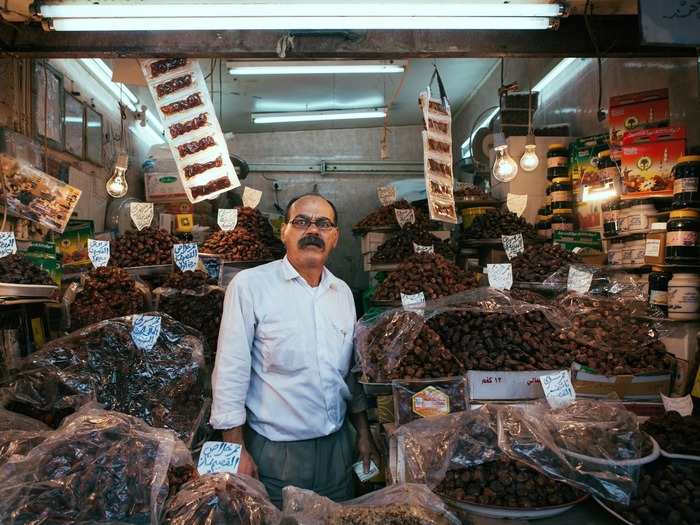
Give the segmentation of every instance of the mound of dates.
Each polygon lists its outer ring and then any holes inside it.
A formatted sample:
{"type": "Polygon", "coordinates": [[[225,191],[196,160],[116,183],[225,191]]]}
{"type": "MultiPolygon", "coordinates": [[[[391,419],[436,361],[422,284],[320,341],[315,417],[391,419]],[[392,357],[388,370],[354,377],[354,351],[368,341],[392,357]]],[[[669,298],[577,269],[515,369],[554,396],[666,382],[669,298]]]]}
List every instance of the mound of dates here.
{"type": "Polygon", "coordinates": [[[523,218],[507,210],[495,210],[488,213],[476,217],[469,228],[463,232],[463,238],[468,239],[500,239],[502,235],[511,235],[522,234],[525,240],[538,240],[537,230],[523,218]]]}
{"type": "Polygon", "coordinates": [[[454,259],[455,253],[447,240],[444,241],[436,237],[423,227],[419,225],[414,225],[408,224],[394,237],[389,239],[377,248],[371,259],[372,264],[383,264],[400,262],[411,256],[415,253],[415,245],[428,247],[432,245],[434,252],[448,259],[454,259]]]}
{"type": "Polygon", "coordinates": [[[700,456],[700,417],[691,415],[683,417],[677,411],[670,411],[659,417],[653,417],[642,424],[641,428],[655,439],[663,450],[670,453],[700,456]]]}
{"type": "Polygon", "coordinates": [[[0,283],[4,283],[34,285],[56,285],[48,273],[44,270],[23,257],[15,254],[0,258],[0,283]]]}
{"type": "Polygon", "coordinates": [[[564,249],[557,245],[543,244],[529,245],[525,247],[525,251],[511,260],[514,281],[519,282],[542,282],[560,269],[567,267],[572,264],[576,264],[581,262],[580,257],[570,251],[564,249]]]}
{"type": "Polygon", "coordinates": [[[131,230],[126,232],[111,243],[109,265],[123,268],[132,267],[170,264],[172,260],[172,254],[173,244],[178,243],[177,238],[164,230],[148,227],[141,230],[131,230]]]}

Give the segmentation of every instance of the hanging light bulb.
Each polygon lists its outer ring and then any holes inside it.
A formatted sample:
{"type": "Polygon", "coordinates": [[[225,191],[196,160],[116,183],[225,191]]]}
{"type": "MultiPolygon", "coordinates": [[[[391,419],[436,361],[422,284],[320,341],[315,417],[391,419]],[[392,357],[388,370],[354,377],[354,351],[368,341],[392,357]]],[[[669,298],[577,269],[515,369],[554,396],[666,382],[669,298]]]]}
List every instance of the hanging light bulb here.
{"type": "Polygon", "coordinates": [[[521,168],[525,171],[529,172],[534,171],[538,167],[539,163],[539,157],[537,156],[536,149],[535,140],[533,135],[528,135],[525,147],[525,151],[521,158],[519,163],[521,168]]]}
{"type": "Polygon", "coordinates": [[[496,157],[492,170],[493,177],[502,182],[508,182],[512,180],[516,177],[518,170],[518,165],[513,158],[509,155],[506,142],[503,133],[499,133],[495,135],[494,146],[496,157]]]}
{"type": "Polygon", "coordinates": [[[126,173],[128,166],[128,154],[119,154],[116,162],[113,168],[111,177],[108,180],[106,184],[106,192],[112,197],[116,198],[123,197],[128,192],[128,186],[126,178],[126,173]]]}

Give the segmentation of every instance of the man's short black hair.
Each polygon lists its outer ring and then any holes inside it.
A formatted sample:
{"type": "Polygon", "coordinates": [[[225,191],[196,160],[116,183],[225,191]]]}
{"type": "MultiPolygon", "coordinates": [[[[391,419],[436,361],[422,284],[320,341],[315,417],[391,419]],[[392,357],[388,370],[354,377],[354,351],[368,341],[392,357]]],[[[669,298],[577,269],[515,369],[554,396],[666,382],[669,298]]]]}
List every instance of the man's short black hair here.
{"type": "Polygon", "coordinates": [[[297,201],[303,198],[308,197],[319,197],[326,201],[331,207],[333,211],[334,215],[333,221],[337,226],[338,222],[338,213],[336,208],[334,204],[329,199],[318,193],[310,192],[297,196],[290,200],[286,207],[285,212],[285,222],[289,222],[290,218],[289,216],[290,210],[293,204],[297,201]]]}

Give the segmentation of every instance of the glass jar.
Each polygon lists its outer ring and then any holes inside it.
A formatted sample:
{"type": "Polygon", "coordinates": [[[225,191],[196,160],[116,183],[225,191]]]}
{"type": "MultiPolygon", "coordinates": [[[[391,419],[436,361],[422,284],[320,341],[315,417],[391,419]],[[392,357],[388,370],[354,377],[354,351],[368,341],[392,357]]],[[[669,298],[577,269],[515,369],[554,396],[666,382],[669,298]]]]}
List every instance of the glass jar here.
{"type": "Polygon", "coordinates": [[[624,248],[626,252],[629,250],[628,258],[624,264],[637,265],[644,265],[644,257],[646,245],[644,234],[634,234],[624,238],[624,248]]]}
{"type": "Polygon", "coordinates": [[[663,268],[657,266],[653,266],[652,271],[649,275],[649,304],[657,307],[668,317],[668,288],[669,282],[672,278],[672,274],[663,270],[663,268]]]}
{"type": "Polygon", "coordinates": [[[565,144],[556,143],[548,145],[547,160],[547,166],[548,170],[551,168],[562,168],[560,167],[568,168],[569,155],[568,154],[568,149],[565,144]]]}
{"type": "Polygon", "coordinates": [[[619,201],[611,201],[602,205],[604,236],[607,237],[612,237],[619,234],[619,230],[618,226],[619,220],[619,201]]]}
{"type": "Polygon", "coordinates": [[[689,320],[693,320],[700,319],[700,275],[689,273],[676,273],[668,284],[668,315],[670,319],[689,320]]]}
{"type": "Polygon", "coordinates": [[[673,200],[672,205],[673,209],[690,208],[700,208],[700,192],[699,188],[700,180],[700,155],[681,157],[673,168],[672,173],[674,181],[673,188],[673,200]]]}
{"type": "Polygon", "coordinates": [[[549,216],[552,214],[551,201],[551,185],[548,185],[546,189],[544,202],[545,214],[545,215],[549,216]]]}
{"type": "Polygon", "coordinates": [[[645,230],[649,228],[649,216],[656,214],[656,209],[652,201],[648,200],[632,200],[626,215],[626,227],[627,231],[634,231],[645,230]]]}
{"type": "Polygon", "coordinates": [[[556,178],[550,187],[551,203],[552,212],[559,209],[572,209],[573,205],[572,188],[568,178],[556,178]]]}
{"type": "Polygon", "coordinates": [[[610,241],[610,245],[608,251],[608,264],[613,265],[622,265],[623,256],[624,238],[615,238],[610,241]]]}
{"type": "Polygon", "coordinates": [[[548,220],[543,220],[538,222],[536,226],[538,236],[547,239],[552,239],[552,233],[551,222],[548,220]]]}
{"type": "Polygon", "coordinates": [[[661,265],[665,264],[665,254],[666,232],[667,224],[662,222],[660,223],[652,223],[651,230],[646,237],[646,242],[644,262],[649,265],[661,265]]]}
{"type": "Polygon", "coordinates": [[[556,166],[554,167],[549,167],[547,170],[547,180],[552,181],[557,178],[568,178],[569,175],[567,166],[556,166]]]}
{"type": "Polygon", "coordinates": [[[670,218],[667,223],[666,246],[666,262],[673,264],[698,264],[698,259],[700,256],[700,211],[687,209],[682,210],[675,210],[670,213],[670,218]]]}
{"type": "Polygon", "coordinates": [[[553,234],[558,231],[566,231],[570,232],[574,231],[574,219],[572,209],[558,209],[553,211],[551,222],[551,227],[553,234]]]}

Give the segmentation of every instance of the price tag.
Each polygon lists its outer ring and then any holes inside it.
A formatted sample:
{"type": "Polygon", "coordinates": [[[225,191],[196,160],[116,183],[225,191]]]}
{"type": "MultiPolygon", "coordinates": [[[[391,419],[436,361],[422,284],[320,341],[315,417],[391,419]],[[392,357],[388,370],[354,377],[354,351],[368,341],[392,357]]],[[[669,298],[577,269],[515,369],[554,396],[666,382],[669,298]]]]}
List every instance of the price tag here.
{"type": "Polygon", "coordinates": [[[175,244],[173,247],[173,254],[175,263],[182,272],[189,271],[193,271],[196,269],[198,261],[198,248],[196,243],[188,243],[186,244],[175,244]]]}
{"type": "Polygon", "coordinates": [[[527,205],[528,198],[527,194],[522,195],[507,193],[507,206],[508,210],[516,214],[519,218],[523,213],[527,205]]]}
{"type": "Polygon", "coordinates": [[[411,224],[415,223],[415,214],[414,209],[411,208],[407,209],[394,209],[397,222],[402,229],[407,223],[411,223],[411,224]]]}
{"type": "Polygon", "coordinates": [[[508,263],[503,264],[487,264],[487,271],[489,286],[496,289],[507,290],[511,289],[513,282],[512,264],[508,263]]]}
{"type": "Polygon", "coordinates": [[[10,255],[17,253],[17,248],[15,236],[13,232],[0,232],[0,258],[10,255]]]}
{"type": "Polygon", "coordinates": [[[424,304],[425,306],[425,298],[423,292],[418,292],[420,293],[409,295],[401,293],[401,301],[404,309],[412,310],[416,311],[422,315],[424,304]]]}
{"type": "Polygon", "coordinates": [[[110,245],[109,241],[98,240],[92,239],[88,239],[88,254],[91,261],[95,268],[107,266],[110,256],[110,245]]]}
{"type": "Polygon", "coordinates": [[[154,208],[153,203],[130,203],[130,215],[133,222],[137,229],[140,231],[151,225],[154,215],[154,208]]]}
{"type": "Polygon", "coordinates": [[[380,203],[384,206],[390,205],[396,201],[397,194],[396,193],[396,188],[393,186],[381,186],[377,188],[377,192],[380,203]]]}
{"type": "Polygon", "coordinates": [[[248,187],[245,187],[243,192],[242,199],[244,207],[256,208],[261,200],[262,195],[262,191],[248,187]]]}
{"type": "Polygon", "coordinates": [[[230,231],[234,229],[237,225],[238,209],[219,209],[218,214],[217,221],[220,228],[224,231],[230,231]]]}
{"type": "Polygon", "coordinates": [[[550,406],[555,409],[562,408],[567,406],[575,401],[575,392],[571,381],[570,372],[567,370],[562,370],[554,373],[540,376],[541,384],[545,395],[550,406]]]}
{"type": "Polygon", "coordinates": [[[524,253],[524,240],[522,234],[517,234],[515,235],[502,235],[502,243],[506,254],[509,260],[513,259],[515,257],[520,253],[524,253]]]}
{"type": "Polygon", "coordinates": [[[675,398],[668,397],[662,394],[661,395],[662,401],[666,412],[674,411],[678,412],[682,416],[691,416],[693,409],[693,402],[691,396],[687,395],[683,397],[675,398]]]}
{"type": "Polygon", "coordinates": [[[426,246],[419,245],[414,242],[413,245],[415,254],[433,254],[435,253],[434,249],[434,245],[426,246]]]}
{"type": "Polygon", "coordinates": [[[583,294],[587,293],[590,289],[592,282],[593,274],[584,270],[580,270],[574,266],[570,266],[569,269],[567,281],[567,290],[583,294]]]}
{"type": "Polygon", "coordinates": [[[235,474],[238,470],[242,448],[240,444],[225,442],[208,441],[204,443],[200,455],[197,468],[200,475],[224,472],[233,473],[235,474]]]}
{"type": "Polygon", "coordinates": [[[365,482],[369,480],[379,473],[379,469],[375,463],[371,459],[370,464],[369,472],[367,473],[364,472],[364,466],[362,461],[358,462],[353,465],[353,469],[356,474],[358,478],[361,482],[365,482]]]}
{"type": "Polygon", "coordinates": [[[131,335],[136,347],[144,351],[150,351],[155,345],[161,332],[161,316],[154,316],[135,314],[133,318],[131,335]]]}

